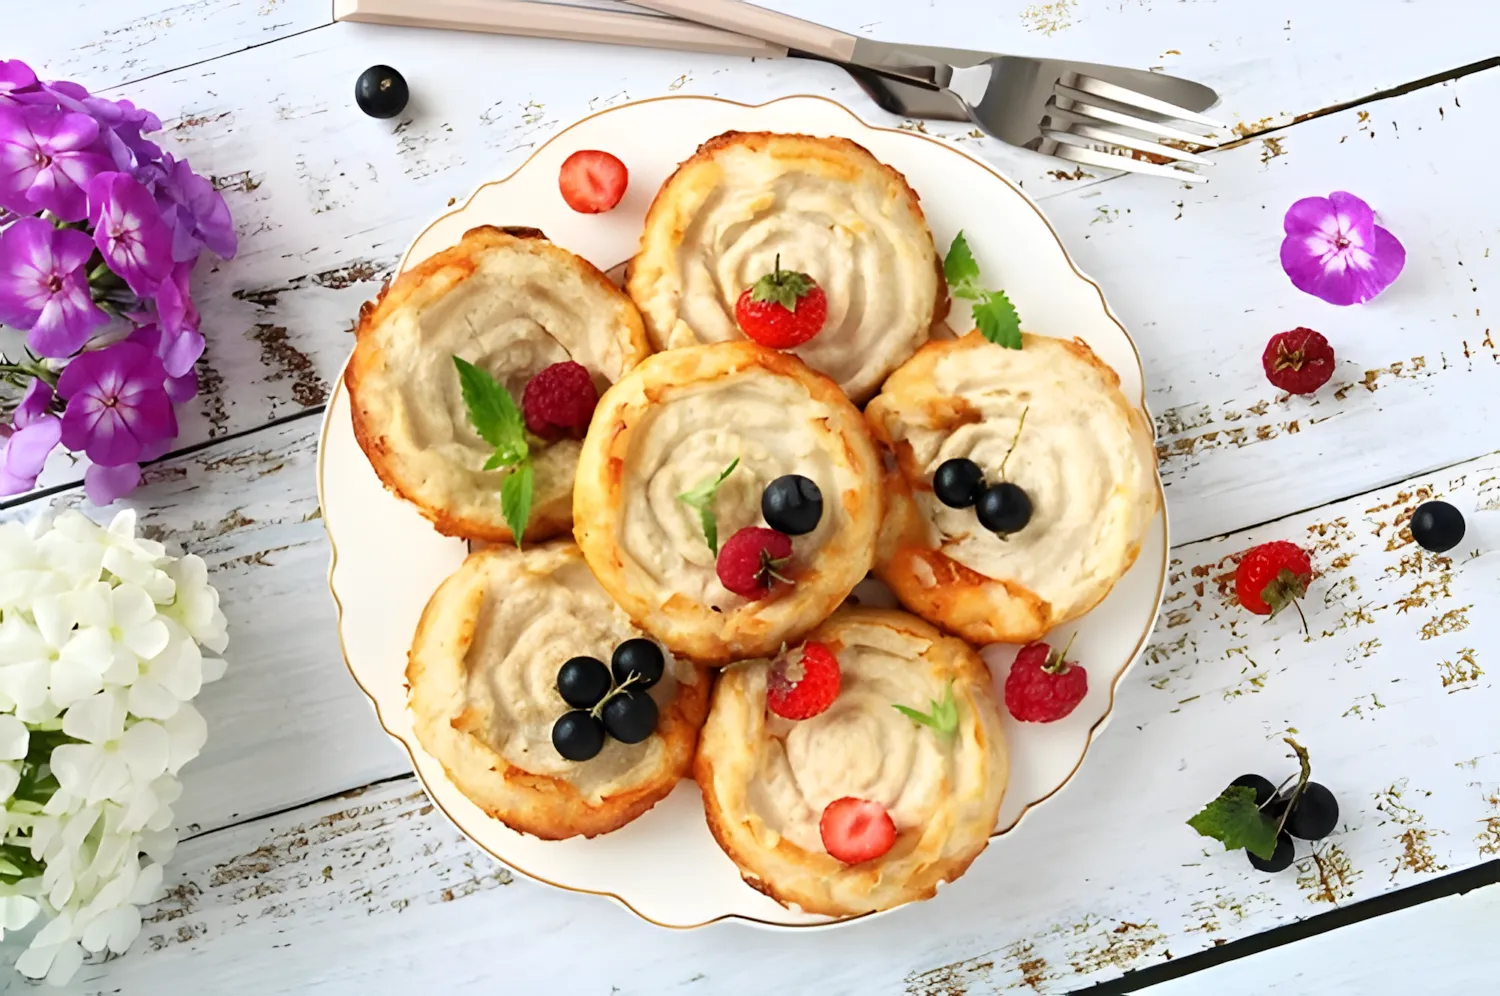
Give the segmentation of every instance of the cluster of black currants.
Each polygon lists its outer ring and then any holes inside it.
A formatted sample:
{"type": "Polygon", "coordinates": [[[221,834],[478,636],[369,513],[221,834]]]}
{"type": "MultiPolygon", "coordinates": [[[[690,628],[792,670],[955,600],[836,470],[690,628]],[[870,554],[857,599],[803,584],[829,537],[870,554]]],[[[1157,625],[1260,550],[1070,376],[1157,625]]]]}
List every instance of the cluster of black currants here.
{"type": "Polygon", "coordinates": [[[768,526],[772,529],[790,536],[803,535],[811,532],[817,527],[823,512],[823,499],[817,484],[807,477],[799,475],[785,475],[772,481],[762,493],[761,509],[768,526]]]}
{"type": "Polygon", "coordinates": [[[937,468],[933,481],[934,495],[945,505],[955,508],[974,507],[979,522],[986,529],[1002,535],[1018,532],[1029,523],[1033,509],[1030,498],[1022,488],[1006,480],[987,486],[982,469],[973,461],[966,458],[956,458],[945,461],[937,468]]]}
{"type": "Polygon", "coordinates": [[[648,639],[636,638],[621,643],[613,652],[610,667],[596,658],[583,656],[570,658],[558,671],[557,688],[564,701],[575,708],[561,716],[552,727],[552,743],[561,756],[572,761],[587,761],[598,755],[603,748],[606,734],[626,744],[634,744],[645,740],[655,730],[658,720],[658,707],[647,691],[662,679],[665,666],[664,654],[658,645],[648,639]]]}
{"type": "Polygon", "coordinates": [[[1276,873],[1288,868],[1294,860],[1294,838],[1315,842],[1331,834],[1338,823],[1339,807],[1333,793],[1320,783],[1308,782],[1300,793],[1277,795],[1277,786],[1259,774],[1247,774],[1235,779],[1230,785],[1253,788],[1256,795],[1256,804],[1269,819],[1283,822],[1273,856],[1267,860],[1247,851],[1250,863],[1261,872],[1276,873]]]}

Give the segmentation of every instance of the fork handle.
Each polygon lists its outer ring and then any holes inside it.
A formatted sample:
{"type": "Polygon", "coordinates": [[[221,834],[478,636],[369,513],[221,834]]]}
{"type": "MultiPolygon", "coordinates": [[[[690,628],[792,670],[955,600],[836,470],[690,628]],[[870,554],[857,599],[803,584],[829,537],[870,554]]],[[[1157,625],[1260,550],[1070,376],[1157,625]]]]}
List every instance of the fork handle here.
{"type": "Polygon", "coordinates": [[[760,39],[721,30],[691,22],[640,14],[518,0],[334,0],[334,19],[379,24],[453,29],[521,36],[658,47],[689,51],[775,58],[787,55],[784,47],[760,39]]]}
{"type": "Polygon", "coordinates": [[[713,27],[759,38],[822,58],[845,62],[853,61],[858,37],[808,21],[737,0],[630,0],[636,5],[713,27]]]}

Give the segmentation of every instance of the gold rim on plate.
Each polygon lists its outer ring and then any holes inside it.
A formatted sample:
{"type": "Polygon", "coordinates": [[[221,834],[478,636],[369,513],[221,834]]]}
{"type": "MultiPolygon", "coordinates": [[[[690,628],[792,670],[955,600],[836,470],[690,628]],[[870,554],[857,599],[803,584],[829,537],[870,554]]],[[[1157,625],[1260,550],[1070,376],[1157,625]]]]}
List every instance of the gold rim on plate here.
{"type": "MultiPolygon", "coordinates": [[[[413,239],[396,267],[397,276],[405,270],[411,250],[434,226],[467,210],[482,190],[510,181],[546,148],[576,128],[600,116],[634,106],[674,100],[711,101],[745,109],[760,109],[788,100],[814,99],[843,111],[865,129],[926,141],[979,165],[1023,199],[1051,233],[1072,273],[1094,290],[1107,317],[1125,337],[1135,355],[1141,383],[1140,409],[1147,414],[1155,441],[1155,427],[1146,399],[1144,364],[1132,338],[1110,308],[1101,287],[1077,267],[1052,224],[1031,197],[985,161],[919,131],[871,125],[841,103],[820,95],[792,94],[754,105],[718,97],[693,95],[666,95],[620,104],[591,113],[551,136],[505,177],[478,185],[461,206],[442,214],[423,228],[413,239]]],[[[340,652],[351,678],[370,701],[382,729],[406,751],[414,773],[431,802],[478,847],[509,868],[539,882],[569,892],[609,898],[641,919],[665,929],[687,931],[732,919],[782,930],[827,929],[888,911],[877,911],[811,924],[788,924],[730,912],[698,923],[683,925],[662,923],[642,913],[627,900],[614,893],[558,883],[520,867],[468,834],[431,790],[418,765],[411,744],[387,726],[378,701],[362,683],[349,661],[343,637],[343,605],[332,580],[339,557],[323,501],[324,450],[337,395],[344,390],[344,367],[341,368],[328,402],[319,440],[316,474],[318,498],[331,555],[326,584],[335,603],[340,652]]],[[[1026,804],[1010,825],[992,832],[990,841],[1014,830],[1033,809],[1051,799],[1073,780],[1095,738],[1112,717],[1118,686],[1139,657],[1156,624],[1167,580],[1170,543],[1164,488],[1157,469],[1155,477],[1163,525],[1162,568],[1153,613],[1133,652],[1111,682],[1108,708],[1090,729],[1078,760],[1068,774],[1051,792],[1026,804]]]]}

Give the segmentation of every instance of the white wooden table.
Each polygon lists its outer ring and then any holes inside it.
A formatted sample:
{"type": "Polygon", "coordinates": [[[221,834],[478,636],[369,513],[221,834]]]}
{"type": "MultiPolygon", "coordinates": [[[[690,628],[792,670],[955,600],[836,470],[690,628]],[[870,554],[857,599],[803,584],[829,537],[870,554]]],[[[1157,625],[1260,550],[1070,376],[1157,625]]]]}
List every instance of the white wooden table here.
{"type": "MultiPolygon", "coordinates": [[[[203,395],[183,422],[181,449],[152,468],[133,502],[152,532],[208,559],[231,623],[231,671],[201,698],[212,735],[177,807],[185,837],[135,950],[81,971],[72,991],[123,994],[769,992],[957,994],[1126,988],[1183,969],[1204,967],[1160,992],[1472,992],[1500,966],[1493,939],[1500,913],[1493,891],[1411,908],[1211,969],[1210,961],[1495,879],[1500,843],[1500,620],[1500,347],[1490,328],[1500,314],[1500,219],[1493,178],[1500,99],[1500,5],[1469,0],[925,0],[774,0],[769,5],[870,35],[1161,67],[1214,85],[1244,140],[1215,154],[1214,182],[1194,190],[1155,180],[1074,173],[948,125],[928,128],[995,161],[1041,201],[1079,264],[1102,284],[1144,355],[1176,545],[1164,616],[1144,659],[1121,686],[1114,721],[1071,786],[1001,841],[938,900],[831,932],[773,934],[731,924],[683,933],[660,931],[601,899],[556,891],[499,868],[433,811],[339,658],[313,474],[321,409],[346,352],[358,303],[374,294],[418,225],[482,181],[510,172],[546,135],[595,108],[672,91],[754,101],[805,91],[833,96],[874,122],[891,122],[833,67],[330,23],[329,0],[67,0],[7,11],[7,54],[158,111],[168,146],[223,188],[241,231],[240,257],[196,274],[208,341],[203,395]],[[1294,730],[1343,806],[1340,830],[1290,872],[1266,877],[1181,824],[1235,774],[1282,771],[1285,732],[1294,730]],[[1408,246],[1407,272],[1373,305],[1340,310],[1294,291],[1275,263],[1283,210],[1296,198],[1336,189],[1360,193],[1408,246]],[[1225,606],[1224,557],[1270,537],[1310,544],[1320,576],[1308,606],[1312,638],[1225,606]],[[1260,372],[1259,351],[1270,334],[1302,324],[1324,331],[1340,353],[1336,381],[1313,399],[1279,400],[1260,372]],[[1468,516],[1469,538],[1450,558],[1428,556],[1398,537],[1401,516],[1426,495],[1444,495],[1468,516]],[[414,91],[409,111],[391,123],[362,117],[351,100],[356,74],[376,62],[399,67],[414,91]]],[[[50,471],[55,501],[80,502],[76,474],[50,471]]],[[[2,513],[27,516],[39,495],[2,513]]]]}

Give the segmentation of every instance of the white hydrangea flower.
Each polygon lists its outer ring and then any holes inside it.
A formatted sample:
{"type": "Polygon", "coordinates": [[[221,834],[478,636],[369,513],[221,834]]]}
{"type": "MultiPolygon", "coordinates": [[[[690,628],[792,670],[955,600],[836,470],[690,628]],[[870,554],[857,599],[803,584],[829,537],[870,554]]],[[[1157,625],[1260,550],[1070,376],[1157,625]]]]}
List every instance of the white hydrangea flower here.
{"type": "Polygon", "coordinates": [[[174,603],[163,610],[164,614],[180,622],[198,643],[217,653],[222,653],[227,645],[227,621],[219,606],[219,594],[208,584],[206,563],[199,557],[190,554],[166,566],[166,572],[175,581],[176,597],[174,603]]]}
{"type": "Polygon", "coordinates": [[[160,723],[147,720],[126,725],[127,711],[125,696],[121,690],[110,689],[73,704],[63,717],[63,733],[84,743],[60,745],[52,753],[52,769],[63,789],[82,797],[88,805],[108,799],[128,801],[133,783],[148,783],[167,770],[172,738],[160,723]]]}
{"type": "Polygon", "coordinates": [[[170,558],[161,544],[135,535],[136,513],[125,510],[104,527],[73,510],[33,520],[32,524],[0,523],[0,843],[6,845],[0,863],[13,884],[0,883],[0,937],[41,917],[46,921],[16,965],[21,974],[63,985],[90,954],[123,953],[142,930],[139,906],[160,895],[163,866],[177,846],[173,808],[183,789],[176,775],[206,743],[207,723],[189,700],[223,673],[227,623],[200,557],[170,558]]]}

